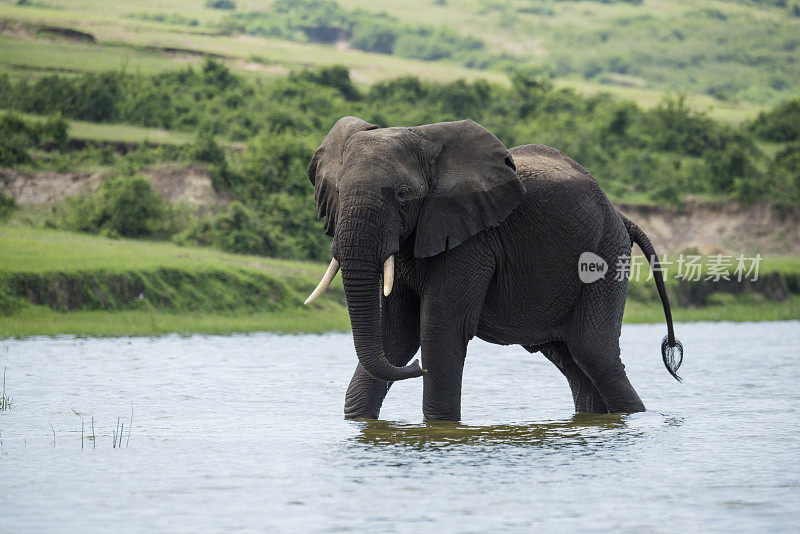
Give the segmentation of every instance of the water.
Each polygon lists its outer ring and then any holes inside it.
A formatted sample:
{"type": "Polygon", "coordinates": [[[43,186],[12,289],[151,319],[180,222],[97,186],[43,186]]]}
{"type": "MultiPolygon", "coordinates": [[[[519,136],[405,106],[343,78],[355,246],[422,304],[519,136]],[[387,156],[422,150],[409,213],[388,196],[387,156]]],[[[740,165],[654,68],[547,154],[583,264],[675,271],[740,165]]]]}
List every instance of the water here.
{"type": "Polygon", "coordinates": [[[665,329],[662,325],[625,325],[621,346],[629,375],[650,411],[628,416],[573,416],[567,383],[549,362],[518,347],[499,347],[474,340],[470,347],[464,379],[461,425],[422,423],[420,379],[394,384],[378,422],[351,422],[342,420],[343,395],[355,363],[351,337],[343,334],[287,336],[273,334],[112,339],[40,338],[0,342],[0,366],[8,366],[7,391],[15,399],[12,410],[0,413],[0,531],[214,531],[238,529],[264,531],[483,532],[493,530],[616,530],[639,532],[797,530],[800,526],[800,352],[800,322],[741,324],[726,323],[680,324],[675,328],[686,347],[683,385],[673,381],[660,362],[659,345],[665,329]],[[118,417],[125,425],[122,448],[111,448],[118,417]],[[97,436],[95,449],[89,439],[92,415],[97,436]],[[81,421],[73,409],[84,416],[84,450],[81,446],[81,421]]]}

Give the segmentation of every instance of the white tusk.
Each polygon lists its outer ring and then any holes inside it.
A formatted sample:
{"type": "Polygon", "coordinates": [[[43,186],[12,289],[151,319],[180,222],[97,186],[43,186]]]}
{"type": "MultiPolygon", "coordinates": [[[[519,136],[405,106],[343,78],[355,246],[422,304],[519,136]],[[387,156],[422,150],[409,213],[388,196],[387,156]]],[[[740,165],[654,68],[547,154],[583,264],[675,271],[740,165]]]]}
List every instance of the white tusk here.
{"type": "Polygon", "coordinates": [[[383,293],[385,297],[388,297],[392,291],[394,278],[394,256],[392,255],[386,260],[384,264],[383,285],[383,293]]]}
{"type": "Polygon", "coordinates": [[[333,258],[326,272],[318,285],[306,300],[304,304],[309,304],[318,298],[327,288],[336,275],[339,269],[339,262],[334,258],[333,258]]]}

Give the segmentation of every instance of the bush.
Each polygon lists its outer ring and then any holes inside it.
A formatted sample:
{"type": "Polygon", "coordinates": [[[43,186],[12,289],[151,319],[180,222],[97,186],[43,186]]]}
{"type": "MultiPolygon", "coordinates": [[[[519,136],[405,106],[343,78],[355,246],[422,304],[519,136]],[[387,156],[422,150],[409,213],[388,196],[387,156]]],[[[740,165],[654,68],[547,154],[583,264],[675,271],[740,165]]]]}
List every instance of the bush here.
{"type": "Polygon", "coordinates": [[[46,144],[61,151],[66,148],[68,140],[68,123],[58,114],[43,121],[29,121],[11,112],[0,115],[0,165],[14,166],[32,162],[28,151],[36,145],[46,144]]]}
{"type": "Polygon", "coordinates": [[[207,133],[201,133],[188,148],[186,156],[190,161],[200,162],[208,164],[210,170],[214,181],[214,187],[219,188],[227,187],[230,185],[228,181],[228,168],[224,150],[215,140],[213,136],[207,133]]]}
{"type": "Polygon", "coordinates": [[[751,126],[751,130],[758,136],[764,140],[776,142],[785,142],[800,141],[800,97],[786,102],[777,106],[773,109],[767,112],[761,112],[758,117],[751,126]]]}
{"type": "Polygon", "coordinates": [[[239,198],[253,200],[259,202],[265,199],[268,195],[281,192],[306,196],[312,193],[306,171],[310,160],[316,148],[311,141],[289,134],[275,134],[265,133],[253,139],[239,161],[238,174],[242,178],[233,189],[239,198]]]}
{"type": "Polygon", "coordinates": [[[231,0],[208,0],[205,4],[207,8],[223,10],[236,10],[236,4],[231,0]]]}
{"type": "Polygon", "coordinates": [[[0,191],[0,222],[7,220],[13,213],[17,208],[17,202],[12,196],[8,195],[1,190],[0,191]]]}
{"type": "Polygon", "coordinates": [[[62,151],[66,149],[69,138],[68,134],[69,124],[62,117],[60,113],[49,117],[42,123],[38,126],[37,136],[40,143],[50,143],[57,149],[62,151]]]}
{"type": "Polygon", "coordinates": [[[262,254],[266,253],[262,226],[254,214],[240,202],[234,201],[230,205],[227,211],[216,218],[213,223],[213,243],[224,251],[243,254],[262,254]]]}
{"type": "Polygon", "coordinates": [[[96,193],[80,195],[72,199],[68,199],[70,226],[79,231],[126,237],[150,237],[164,235],[162,231],[166,226],[165,216],[167,211],[165,203],[154,191],[149,181],[140,177],[116,177],[108,180],[102,184],[96,193]]]}
{"type": "Polygon", "coordinates": [[[290,76],[290,79],[304,80],[314,84],[331,87],[337,90],[346,100],[353,101],[360,99],[361,94],[352,82],[347,68],[339,65],[329,67],[322,67],[315,70],[305,70],[290,76]]]}
{"type": "Polygon", "coordinates": [[[14,166],[30,162],[30,157],[28,153],[28,149],[30,145],[29,139],[23,135],[19,134],[6,134],[0,131],[0,165],[14,166]]]}

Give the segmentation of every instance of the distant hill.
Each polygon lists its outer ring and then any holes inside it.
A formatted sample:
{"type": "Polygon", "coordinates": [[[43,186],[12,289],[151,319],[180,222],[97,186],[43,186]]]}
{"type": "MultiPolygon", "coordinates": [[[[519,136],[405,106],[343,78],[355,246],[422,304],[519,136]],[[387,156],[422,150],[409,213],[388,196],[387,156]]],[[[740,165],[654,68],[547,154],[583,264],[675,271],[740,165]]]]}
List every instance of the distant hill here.
{"type": "Polygon", "coordinates": [[[569,85],[585,93],[608,91],[648,106],[656,105],[666,92],[686,92],[691,105],[733,122],[752,117],[760,109],[795,96],[800,85],[800,62],[796,61],[800,39],[800,0],[722,2],[718,1],[543,1],[475,2],[467,0],[412,0],[379,4],[362,0],[338,0],[205,2],[201,0],[176,0],[167,8],[156,0],[121,2],[50,0],[7,0],[0,3],[0,72],[29,77],[55,72],[93,72],[119,68],[158,72],[201,61],[206,54],[225,62],[233,71],[259,78],[277,77],[297,68],[341,64],[348,67],[355,82],[364,84],[408,74],[435,81],[484,78],[508,84],[508,73],[519,69],[553,76],[557,85],[569,85]]]}

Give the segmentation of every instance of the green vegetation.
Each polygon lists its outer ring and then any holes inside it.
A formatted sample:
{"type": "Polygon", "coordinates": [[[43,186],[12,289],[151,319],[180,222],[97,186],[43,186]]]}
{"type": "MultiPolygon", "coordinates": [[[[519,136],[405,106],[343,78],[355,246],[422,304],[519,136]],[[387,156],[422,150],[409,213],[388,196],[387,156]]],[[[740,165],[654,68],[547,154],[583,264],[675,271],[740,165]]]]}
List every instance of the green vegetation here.
{"type": "MultiPolygon", "coordinates": [[[[678,306],[673,306],[673,320],[680,322],[713,321],[728,321],[739,322],[762,321],[795,320],[800,319],[800,296],[794,295],[784,302],[771,302],[764,299],[758,301],[748,298],[731,299],[704,307],[689,308],[678,306]]],[[[634,300],[629,298],[625,308],[624,323],[660,323],[664,321],[664,314],[660,307],[634,300]]]]}
{"type": "Polygon", "coordinates": [[[165,14],[163,13],[132,13],[125,16],[128,18],[149,21],[159,22],[176,25],[198,26],[199,22],[196,18],[189,18],[176,13],[165,14]]]}
{"type": "Polygon", "coordinates": [[[0,336],[65,333],[112,335],[178,332],[226,332],[264,330],[317,332],[348,329],[348,322],[341,282],[336,279],[327,293],[308,308],[302,304],[317,282],[324,265],[278,260],[231,254],[205,249],[142,241],[128,241],[46,230],[37,230],[0,226],[0,246],[5,252],[0,260],[0,336]]]}
{"type": "Polygon", "coordinates": [[[639,104],[656,103],[667,90],[689,94],[688,102],[707,111],[735,109],[737,116],[757,110],[751,104],[772,105],[795,95],[800,77],[800,65],[795,60],[800,19],[795,14],[800,3],[720,2],[716,0],[644,2],[525,0],[478,2],[471,0],[413,0],[376,5],[366,0],[340,0],[336,2],[266,3],[256,11],[252,3],[175,0],[166,12],[163,3],[151,0],[128,3],[110,3],[97,0],[30,2],[20,6],[8,0],[0,4],[0,17],[9,23],[0,39],[0,72],[37,77],[52,72],[96,72],[125,66],[149,72],[173,70],[185,64],[201,62],[203,53],[215,54],[238,73],[263,80],[299,66],[346,65],[360,84],[411,74],[439,82],[484,77],[500,82],[513,70],[531,68],[588,93],[604,90],[630,98],[640,94],[639,104]],[[73,29],[91,34],[97,41],[91,45],[37,30],[41,25],[73,29]],[[241,36],[241,31],[281,37],[241,36]],[[232,25],[230,33],[218,32],[224,23],[232,25]],[[19,31],[18,24],[29,24],[29,31],[19,31]],[[321,11],[332,17],[329,21],[319,19],[321,11]]]}
{"type": "MultiPolygon", "coordinates": [[[[72,119],[65,120],[68,130],[69,138],[84,141],[157,144],[181,145],[189,143],[195,136],[187,132],[172,131],[156,128],[150,128],[120,123],[98,123],[72,119]]],[[[17,117],[29,122],[42,122],[47,120],[47,116],[17,112],[13,112],[17,117]]],[[[0,110],[0,114],[6,115],[8,110],[0,110]]],[[[228,143],[223,140],[219,140],[223,145],[228,143]]]]}
{"type": "Polygon", "coordinates": [[[27,149],[32,145],[47,143],[58,149],[66,149],[68,124],[58,114],[43,121],[29,122],[13,114],[0,115],[0,165],[13,166],[32,162],[27,149]]]}
{"type": "Polygon", "coordinates": [[[18,207],[16,200],[2,191],[0,191],[0,223],[8,219],[18,207]]]}
{"type": "Polygon", "coordinates": [[[97,192],[93,194],[81,194],[76,197],[67,199],[68,210],[64,214],[72,219],[63,221],[62,226],[79,231],[104,234],[113,237],[165,237],[174,234],[179,224],[177,220],[182,214],[180,208],[172,206],[157,195],[148,180],[141,177],[113,177],[101,184],[97,192]]]}
{"type": "Polygon", "coordinates": [[[205,6],[213,9],[228,10],[232,10],[236,9],[236,4],[231,0],[206,0],[205,6]]]}
{"type": "MultiPolygon", "coordinates": [[[[0,310],[9,311],[0,333],[111,333],[250,330],[258,319],[283,330],[303,330],[291,317],[323,323],[312,311],[301,311],[296,302],[323,272],[317,264],[300,285],[276,286],[271,273],[294,263],[270,263],[267,272],[251,273],[246,263],[220,270],[217,265],[236,257],[221,252],[259,255],[249,263],[273,262],[262,257],[328,261],[330,244],[317,219],[306,168],[314,150],[339,116],[357,115],[380,126],[403,126],[472,117],[510,146],[529,143],[554,145],[587,167],[614,201],[678,205],[688,196],[714,202],[767,202],[795,210],[800,202],[800,63],[795,60],[800,40],[800,6],[782,1],[740,2],[541,1],[411,0],[380,5],[364,0],[276,0],[257,8],[249,2],[174,0],[166,12],[163,2],[112,3],[95,1],[0,2],[0,165],[18,170],[98,173],[106,180],[100,187],[51,205],[31,207],[0,192],[0,222],[9,221],[3,241],[27,231],[31,247],[56,235],[69,244],[94,239],[75,248],[91,258],[90,247],[123,242],[117,249],[160,250],[148,266],[135,259],[106,267],[74,257],[67,248],[48,245],[53,261],[35,274],[30,260],[15,268],[9,253],[0,262],[0,310]],[[154,165],[204,166],[226,204],[203,212],[159,199],[146,178],[154,165]],[[200,254],[194,245],[210,246],[203,268],[166,261],[177,250],[200,254]],[[109,241],[97,236],[50,233],[55,229],[166,242],[109,241]],[[150,287],[141,301],[134,289],[150,287]]],[[[798,270],[794,264],[778,269],[789,296],[778,303],[760,287],[729,294],[667,281],[680,302],[676,319],[768,317],[797,318],[798,270]]],[[[654,288],[633,283],[626,320],[661,320],[654,288]]],[[[328,327],[346,328],[346,315],[338,302],[329,302],[328,327]]]]}
{"type": "Polygon", "coordinates": [[[453,58],[469,67],[485,68],[495,60],[485,52],[485,43],[479,39],[462,35],[447,26],[410,25],[404,24],[395,17],[382,13],[373,13],[363,10],[345,10],[332,0],[277,0],[266,11],[231,14],[219,23],[220,28],[225,31],[304,42],[308,41],[332,44],[345,41],[354,48],[368,52],[391,54],[430,61],[453,58]]]}
{"type": "Polygon", "coordinates": [[[768,201],[791,206],[800,202],[799,146],[782,122],[792,101],[738,127],[720,123],[690,108],[681,96],[648,110],[602,95],[587,98],[532,74],[515,73],[510,87],[479,81],[442,84],[406,77],[375,84],[364,91],[354,85],[343,66],[301,71],[284,78],[258,82],[236,75],[218,61],[207,60],[202,68],[155,74],[112,72],[72,76],[50,75],[31,81],[0,77],[0,97],[10,109],[53,117],[36,121],[11,113],[0,116],[0,128],[4,133],[1,154],[6,165],[22,168],[67,170],[102,168],[116,178],[97,190],[56,206],[39,223],[45,226],[113,235],[170,238],[185,244],[213,245],[226,251],[325,261],[330,243],[320,230],[305,170],[315,149],[338,118],[352,113],[381,126],[418,124],[471,117],[493,131],[508,147],[533,142],[556,146],[590,170],[613,200],[679,204],[688,194],[716,200],[768,201]],[[200,162],[212,172],[215,186],[236,201],[223,213],[194,217],[187,209],[160,204],[144,180],[135,178],[150,166],[167,161],[200,162]],[[72,147],[64,118],[163,128],[171,132],[203,132],[188,144],[137,145],[121,155],[112,145],[91,143],[72,147]],[[135,230],[119,219],[126,213],[120,206],[136,198],[138,207],[127,218],[139,225],[135,230]],[[243,150],[228,149],[217,137],[248,142],[243,150]],[[778,144],[770,135],[774,128],[784,128],[778,144]],[[761,150],[770,141],[771,154],[761,150]]]}
{"type": "Polygon", "coordinates": [[[291,312],[199,313],[168,313],[148,311],[122,311],[110,313],[105,311],[81,311],[66,313],[54,312],[44,307],[32,307],[13,315],[0,318],[0,337],[22,337],[34,335],[54,335],[69,334],[91,336],[139,336],[162,335],[173,333],[190,334],[194,333],[215,334],[241,333],[267,331],[285,333],[318,333],[349,330],[349,321],[345,307],[331,309],[324,313],[297,309],[291,312]]]}
{"type": "MultiPolygon", "coordinates": [[[[13,399],[6,392],[6,371],[7,369],[4,365],[3,374],[3,380],[2,391],[0,394],[0,411],[4,411],[8,410],[12,407],[13,403],[13,399]]],[[[4,351],[7,352],[7,346],[4,351]]]]}
{"type": "MultiPolygon", "coordinates": [[[[330,289],[311,306],[303,306],[302,302],[313,288],[326,265],[230,254],[208,249],[137,240],[123,240],[56,231],[0,226],[0,247],[6,252],[0,259],[0,337],[66,333],[86,335],[144,335],[170,333],[222,333],[267,330],[286,332],[317,332],[348,329],[349,325],[340,278],[335,279],[330,289]]],[[[800,318],[800,260],[792,258],[767,258],[761,272],[765,275],[774,272],[793,282],[785,301],[770,301],[756,290],[736,294],[714,293],[700,306],[681,306],[680,287],[675,279],[667,279],[676,321],[717,320],[750,321],[800,318]]],[[[663,322],[663,313],[653,282],[642,279],[631,283],[625,322],[663,322]]]]}
{"type": "Polygon", "coordinates": [[[752,129],[756,135],[765,140],[775,142],[791,142],[800,141],[800,97],[785,102],[768,111],[760,113],[756,120],[752,123],[752,129]]]}

